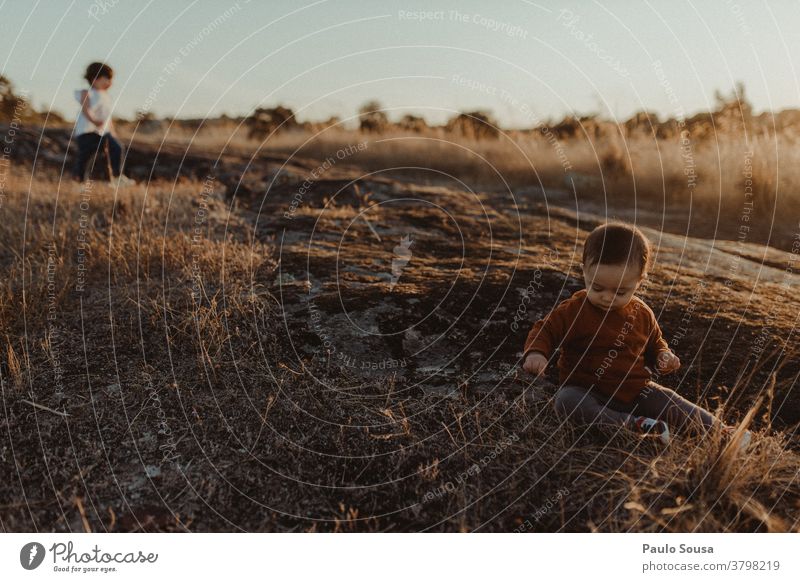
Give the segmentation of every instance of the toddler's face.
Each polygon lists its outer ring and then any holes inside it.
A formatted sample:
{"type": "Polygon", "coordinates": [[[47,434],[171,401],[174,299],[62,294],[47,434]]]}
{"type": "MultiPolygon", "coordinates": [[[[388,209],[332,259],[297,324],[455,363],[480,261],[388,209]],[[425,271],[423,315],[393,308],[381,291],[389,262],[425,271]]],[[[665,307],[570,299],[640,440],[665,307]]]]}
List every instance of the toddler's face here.
{"type": "Polygon", "coordinates": [[[610,310],[622,308],[630,302],[635,292],[638,288],[643,278],[639,266],[630,264],[620,265],[607,265],[594,263],[588,266],[584,265],[583,270],[588,299],[590,303],[604,310],[610,310]]]}

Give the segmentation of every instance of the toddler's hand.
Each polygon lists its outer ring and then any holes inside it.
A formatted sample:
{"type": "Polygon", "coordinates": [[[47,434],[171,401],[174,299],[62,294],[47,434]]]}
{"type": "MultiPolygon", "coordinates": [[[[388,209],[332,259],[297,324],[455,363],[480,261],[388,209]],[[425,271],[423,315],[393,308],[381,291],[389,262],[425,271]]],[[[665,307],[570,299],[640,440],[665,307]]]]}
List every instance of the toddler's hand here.
{"type": "Polygon", "coordinates": [[[531,352],[526,358],[523,364],[523,369],[527,372],[534,375],[539,376],[544,372],[547,366],[548,360],[543,354],[536,352],[531,352]]]}
{"type": "Polygon", "coordinates": [[[680,360],[674,353],[665,351],[660,353],[657,358],[656,366],[659,373],[666,374],[676,371],[680,368],[680,360]]]}

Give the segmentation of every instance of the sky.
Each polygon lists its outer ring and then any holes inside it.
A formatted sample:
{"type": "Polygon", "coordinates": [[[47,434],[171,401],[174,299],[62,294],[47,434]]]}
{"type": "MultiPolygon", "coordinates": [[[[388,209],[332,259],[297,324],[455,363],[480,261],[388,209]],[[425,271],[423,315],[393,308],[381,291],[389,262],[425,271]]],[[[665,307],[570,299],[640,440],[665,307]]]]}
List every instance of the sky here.
{"type": "Polygon", "coordinates": [[[359,105],[376,98],[394,119],[411,112],[439,124],[460,111],[487,109],[506,127],[528,127],[567,115],[597,114],[621,120],[642,109],[667,117],[713,109],[715,91],[730,93],[736,82],[744,83],[748,100],[760,111],[800,107],[800,77],[792,56],[800,56],[800,3],[796,0],[677,0],[533,1],[523,0],[473,1],[301,0],[297,1],[123,0],[0,0],[0,70],[41,109],[54,109],[73,119],[78,110],[73,91],[86,87],[82,75],[90,61],[105,61],[116,70],[112,93],[116,116],[130,118],[140,109],[160,116],[197,117],[246,114],[257,107],[290,106],[301,120],[323,120],[335,114],[344,119],[356,116],[359,105]]]}

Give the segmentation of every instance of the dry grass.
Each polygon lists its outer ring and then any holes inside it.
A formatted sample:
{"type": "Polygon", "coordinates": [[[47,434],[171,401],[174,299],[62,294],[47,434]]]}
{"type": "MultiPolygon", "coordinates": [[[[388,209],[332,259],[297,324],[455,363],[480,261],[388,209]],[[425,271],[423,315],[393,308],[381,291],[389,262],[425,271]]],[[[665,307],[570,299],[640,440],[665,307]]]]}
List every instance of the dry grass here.
{"type": "Polygon", "coordinates": [[[355,143],[368,142],[368,149],[347,160],[367,170],[399,175],[399,168],[415,168],[401,172],[423,182],[443,182],[462,181],[472,188],[504,190],[537,187],[573,192],[583,203],[590,202],[598,212],[629,212],[634,208],[651,212],[661,224],[679,233],[688,231],[697,236],[738,240],[746,226],[745,240],[789,250],[797,232],[796,216],[800,213],[800,151],[798,137],[788,129],[778,134],[719,132],[701,140],[659,139],[640,133],[629,136],[622,133],[594,137],[586,136],[557,140],[552,133],[509,131],[496,140],[469,140],[433,127],[420,134],[395,130],[377,135],[333,127],[315,134],[299,131],[274,134],[262,143],[247,139],[245,129],[232,122],[195,132],[174,125],[169,131],[135,136],[143,143],[159,143],[163,140],[213,150],[224,148],[246,154],[258,148],[268,152],[321,159],[355,143]],[[746,196],[746,172],[752,172],[752,198],[746,196]],[[752,201],[752,209],[744,209],[752,201]]]}
{"type": "MultiPolygon", "coordinates": [[[[254,236],[248,212],[229,215],[223,203],[213,196],[196,242],[202,183],[156,184],[119,191],[95,183],[87,216],[82,218],[81,193],[69,186],[16,174],[9,178],[3,212],[9,217],[0,237],[4,278],[0,284],[0,324],[5,332],[2,385],[5,414],[0,423],[14,450],[4,448],[0,468],[9,477],[0,486],[0,526],[4,530],[109,531],[403,531],[407,530],[506,531],[521,527],[535,531],[799,531],[800,490],[796,436],[758,425],[753,448],[741,457],[718,436],[677,442],[665,450],[629,434],[579,429],[559,423],[550,409],[551,385],[532,398],[518,381],[508,390],[474,391],[464,386],[445,400],[428,394],[409,395],[389,377],[371,382],[341,371],[320,355],[298,361],[284,333],[285,327],[303,328],[303,319],[286,321],[275,286],[275,241],[254,236]],[[476,474],[462,477],[501,443],[499,453],[476,474]],[[86,256],[84,292],[75,292],[80,280],[80,248],[86,256]],[[454,482],[454,492],[429,495],[454,482]]],[[[453,144],[396,141],[374,142],[365,161],[380,164],[385,156],[399,156],[398,165],[425,159],[467,166],[468,155],[448,162],[453,144]]],[[[482,153],[501,160],[502,142],[481,145],[482,153]]],[[[758,402],[743,418],[742,427],[753,422],[763,407],[758,402]]],[[[305,156],[333,144],[306,146],[305,156]]],[[[719,411],[727,418],[737,418],[734,409],[719,411]]]]}
{"type": "Polygon", "coordinates": [[[778,506],[797,504],[798,477],[796,453],[789,453],[788,435],[764,430],[754,433],[752,445],[744,453],[738,449],[743,433],[759,410],[757,405],[748,411],[732,437],[728,438],[719,430],[705,437],[687,438],[680,447],[672,447],[664,454],[650,461],[637,483],[631,483],[628,476],[620,476],[615,480],[625,483],[622,487],[629,500],[623,507],[631,512],[622,527],[626,530],[640,530],[643,523],[647,524],[645,531],[754,531],[783,532],[798,531],[798,517],[792,510],[787,513],[777,510],[778,506]]]}

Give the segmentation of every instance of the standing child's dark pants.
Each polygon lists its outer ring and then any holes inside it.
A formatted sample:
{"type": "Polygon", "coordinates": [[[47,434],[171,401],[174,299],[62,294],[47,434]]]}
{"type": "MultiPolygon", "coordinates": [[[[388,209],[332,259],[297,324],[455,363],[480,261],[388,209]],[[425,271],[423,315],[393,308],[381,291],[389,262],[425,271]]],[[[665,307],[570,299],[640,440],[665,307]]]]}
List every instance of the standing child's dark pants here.
{"type": "Polygon", "coordinates": [[[104,143],[108,144],[109,163],[111,164],[111,170],[114,177],[120,176],[121,166],[121,155],[122,151],[119,142],[109,133],[102,136],[96,133],[86,133],[77,137],[78,153],[77,159],[74,167],[73,174],[76,180],[83,181],[84,179],[87,162],[96,153],[101,156],[104,143]]]}

